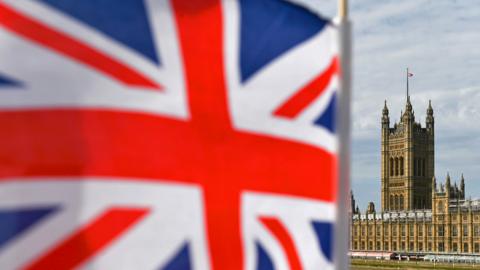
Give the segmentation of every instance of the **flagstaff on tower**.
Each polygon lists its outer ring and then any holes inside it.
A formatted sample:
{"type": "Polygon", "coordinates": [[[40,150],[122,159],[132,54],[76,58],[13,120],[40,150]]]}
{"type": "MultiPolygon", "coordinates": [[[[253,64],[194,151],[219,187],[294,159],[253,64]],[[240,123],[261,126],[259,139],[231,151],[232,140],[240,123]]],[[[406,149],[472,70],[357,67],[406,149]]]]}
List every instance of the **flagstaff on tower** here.
{"type": "Polygon", "coordinates": [[[408,73],[409,75],[409,70],[407,66],[407,89],[406,87],[407,94],[406,96],[408,99],[409,95],[409,78],[408,73]]]}
{"type": "Polygon", "coordinates": [[[407,78],[406,82],[407,86],[406,84],[407,88],[406,86],[407,95],[406,96],[408,100],[409,97],[409,77],[412,77],[413,75],[414,74],[409,72],[409,68],[407,66],[406,73],[406,80],[407,78]]]}

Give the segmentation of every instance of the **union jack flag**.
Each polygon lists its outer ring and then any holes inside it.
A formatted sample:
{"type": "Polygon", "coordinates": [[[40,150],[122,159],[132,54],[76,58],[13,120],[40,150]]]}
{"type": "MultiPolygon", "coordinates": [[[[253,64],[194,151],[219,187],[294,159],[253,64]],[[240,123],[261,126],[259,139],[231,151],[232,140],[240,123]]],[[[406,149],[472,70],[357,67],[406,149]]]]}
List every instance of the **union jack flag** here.
{"type": "Polygon", "coordinates": [[[258,0],[1,0],[0,5],[0,269],[264,269],[332,269],[332,232],[336,217],[336,162],[335,107],[338,82],[337,33],[335,26],[304,6],[301,1],[258,0]]]}

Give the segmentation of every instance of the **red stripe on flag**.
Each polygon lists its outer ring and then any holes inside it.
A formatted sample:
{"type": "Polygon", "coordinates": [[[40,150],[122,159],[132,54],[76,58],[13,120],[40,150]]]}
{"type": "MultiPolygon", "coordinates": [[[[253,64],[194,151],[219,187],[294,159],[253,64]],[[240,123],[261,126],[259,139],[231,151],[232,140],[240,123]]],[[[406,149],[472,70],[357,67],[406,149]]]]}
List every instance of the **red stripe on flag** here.
{"type": "Polygon", "coordinates": [[[175,11],[179,37],[181,46],[181,50],[185,65],[185,75],[189,98],[189,104],[192,116],[192,121],[198,124],[200,132],[208,132],[210,137],[214,133],[223,134],[227,131],[231,131],[230,115],[227,103],[227,95],[223,59],[223,29],[221,5],[218,0],[190,0],[188,1],[181,0],[171,2],[175,11]],[[207,63],[208,68],[205,68],[207,63]]]}
{"type": "Polygon", "coordinates": [[[93,48],[67,35],[52,29],[9,8],[6,4],[0,3],[0,24],[15,33],[55,51],[78,61],[108,75],[125,84],[138,87],[142,87],[153,90],[160,90],[163,88],[158,84],[129,67],[93,48]]]}
{"type": "Polygon", "coordinates": [[[229,188],[236,188],[311,198],[331,202],[335,201],[336,187],[336,157],[322,149],[290,141],[241,132],[230,134],[231,138],[203,135],[191,123],[150,115],[102,110],[56,109],[58,110],[41,110],[0,112],[0,183],[16,178],[16,181],[42,181],[40,177],[45,176],[52,177],[79,176],[75,181],[84,181],[86,175],[107,176],[103,181],[126,181],[135,177],[136,181],[175,182],[224,188],[222,183],[228,183],[229,188]],[[213,179],[212,172],[216,172],[221,179],[230,179],[229,182],[213,179]],[[289,158],[287,163],[285,157],[289,158]]]}
{"type": "Polygon", "coordinates": [[[272,113],[276,116],[284,117],[289,118],[294,118],[300,113],[319,96],[321,95],[326,88],[330,82],[333,76],[337,73],[339,69],[338,58],[334,57],[325,72],[324,72],[307,84],[304,88],[297,92],[294,96],[290,98],[272,113]]]}
{"type": "Polygon", "coordinates": [[[289,269],[294,270],[299,270],[303,269],[293,240],[290,236],[288,232],[281,222],[277,219],[272,217],[260,217],[260,220],[276,238],[280,243],[283,248],[285,253],[286,253],[289,265],[289,269]]]}
{"type": "Polygon", "coordinates": [[[91,258],[113,241],[130,227],[141,219],[149,211],[146,209],[114,208],[105,213],[94,221],[72,235],[55,248],[51,250],[28,266],[24,269],[33,270],[56,269],[56,270],[71,269],[77,267],[91,258]]]}

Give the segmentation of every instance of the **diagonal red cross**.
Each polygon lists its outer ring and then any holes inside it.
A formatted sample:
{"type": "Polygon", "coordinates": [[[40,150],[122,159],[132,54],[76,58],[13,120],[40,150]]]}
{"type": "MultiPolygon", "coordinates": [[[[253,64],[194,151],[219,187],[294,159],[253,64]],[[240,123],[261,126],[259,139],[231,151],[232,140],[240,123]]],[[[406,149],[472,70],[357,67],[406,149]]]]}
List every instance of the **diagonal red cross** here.
{"type": "Polygon", "coordinates": [[[235,130],[232,126],[228,107],[223,58],[223,27],[221,7],[218,0],[173,0],[183,59],[191,120],[185,121],[144,114],[95,109],[62,109],[36,110],[0,113],[0,182],[12,177],[49,176],[107,176],[143,178],[147,181],[166,181],[161,179],[169,179],[173,182],[197,185],[203,192],[209,253],[213,269],[243,269],[243,258],[240,223],[240,196],[247,191],[270,193],[329,201],[335,201],[335,157],[322,149],[301,143],[235,130]]]}

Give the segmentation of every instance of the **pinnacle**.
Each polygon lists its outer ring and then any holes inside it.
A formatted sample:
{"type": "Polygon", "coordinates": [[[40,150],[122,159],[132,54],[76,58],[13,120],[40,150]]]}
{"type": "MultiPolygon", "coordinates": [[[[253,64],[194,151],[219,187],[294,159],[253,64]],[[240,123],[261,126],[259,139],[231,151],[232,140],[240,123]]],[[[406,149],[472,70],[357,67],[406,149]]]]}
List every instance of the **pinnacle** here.
{"type": "Polygon", "coordinates": [[[429,105],[427,109],[427,114],[429,115],[433,115],[433,109],[431,104],[431,100],[429,100],[429,105]]]}

